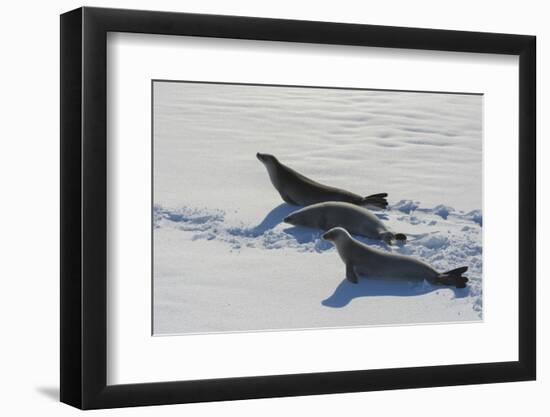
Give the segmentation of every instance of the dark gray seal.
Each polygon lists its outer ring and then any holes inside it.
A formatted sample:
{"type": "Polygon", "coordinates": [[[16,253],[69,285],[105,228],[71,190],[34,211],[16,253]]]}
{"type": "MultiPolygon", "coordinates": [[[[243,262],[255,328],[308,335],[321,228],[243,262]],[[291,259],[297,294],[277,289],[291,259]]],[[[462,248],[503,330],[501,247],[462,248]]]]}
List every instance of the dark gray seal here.
{"type": "Polygon", "coordinates": [[[378,217],[376,216],[366,208],[345,202],[332,202],[317,203],[303,208],[292,213],[284,218],[284,222],[297,226],[301,226],[321,229],[326,231],[335,227],[341,227],[353,234],[367,237],[373,239],[382,240],[390,244],[395,240],[406,241],[406,236],[401,233],[395,234],[388,230],[378,217]]]}
{"type": "Polygon", "coordinates": [[[463,267],[440,273],[426,263],[412,257],[399,254],[390,253],[372,248],[355,239],[344,229],[339,226],[330,230],[323,235],[324,239],[333,242],[337,249],[339,255],[346,266],[346,279],[357,284],[359,276],[376,279],[401,280],[420,282],[426,280],[432,284],[449,285],[458,288],[464,288],[469,279],[461,275],[467,271],[468,267],[463,267]]]}
{"type": "Polygon", "coordinates": [[[329,201],[341,201],[363,206],[371,206],[383,209],[387,207],[386,193],[375,194],[364,197],[339,188],[324,185],[310,179],[281,163],[273,155],[257,153],[257,158],[265,165],[272,183],[279,193],[284,201],[289,204],[301,206],[306,206],[317,203],[329,201]]]}

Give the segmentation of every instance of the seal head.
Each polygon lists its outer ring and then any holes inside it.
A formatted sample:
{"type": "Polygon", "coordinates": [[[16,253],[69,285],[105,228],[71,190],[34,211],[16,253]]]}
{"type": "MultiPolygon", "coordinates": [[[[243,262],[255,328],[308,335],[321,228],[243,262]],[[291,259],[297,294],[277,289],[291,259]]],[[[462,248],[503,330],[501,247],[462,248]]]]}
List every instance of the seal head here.
{"type": "Polygon", "coordinates": [[[322,239],[333,242],[339,242],[343,240],[350,239],[351,239],[351,236],[347,230],[341,227],[336,227],[331,229],[322,235],[322,239]]]}
{"type": "Polygon", "coordinates": [[[257,159],[261,162],[265,164],[268,163],[272,163],[278,162],[276,158],[273,155],[269,154],[263,154],[258,152],[256,155],[257,159]]]}

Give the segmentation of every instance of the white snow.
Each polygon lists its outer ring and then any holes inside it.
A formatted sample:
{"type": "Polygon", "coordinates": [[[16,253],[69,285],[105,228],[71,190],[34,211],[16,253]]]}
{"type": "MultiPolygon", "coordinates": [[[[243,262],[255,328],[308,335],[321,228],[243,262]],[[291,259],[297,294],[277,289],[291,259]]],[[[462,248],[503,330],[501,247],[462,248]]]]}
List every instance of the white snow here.
{"type": "Polygon", "coordinates": [[[154,334],[171,334],[424,323],[480,320],[482,316],[482,201],[481,194],[482,96],[374,91],[358,91],[156,82],[154,89],[154,334]],[[409,236],[405,245],[392,246],[362,238],[364,242],[387,251],[394,251],[423,259],[441,272],[467,265],[470,283],[463,289],[395,282],[389,283],[363,279],[356,285],[346,282],[344,267],[333,246],[321,239],[319,230],[291,227],[281,220],[296,208],[283,203],[255,155],[257,151],[275,154],[280,160],[313,179],[364,195],[388,191],[389,210],[375,212],[392,230],[409,236]]]}

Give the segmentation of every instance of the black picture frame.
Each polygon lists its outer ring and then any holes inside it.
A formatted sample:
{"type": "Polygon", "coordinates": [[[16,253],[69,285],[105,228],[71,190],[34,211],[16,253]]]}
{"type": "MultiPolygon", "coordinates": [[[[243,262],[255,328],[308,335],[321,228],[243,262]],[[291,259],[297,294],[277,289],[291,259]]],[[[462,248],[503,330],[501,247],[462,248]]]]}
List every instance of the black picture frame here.
{"type": "Polygon", "coordinates": [[[61,401],[82,409],[89,409],[290,396],[532,380],[536,378],[536,121],[536,40],[534,36],[271,19],[244,17],[95,8],[83,7],[61,15],[61,312],[61,401]],[[108,386],[106,382],[107,352],[107,267],[107,180],[106,41],[108,32],[120,32],[276,41],[500,54],[519,55],[519,294],[519,361],[387,369],[246,377],[108,386]]]}

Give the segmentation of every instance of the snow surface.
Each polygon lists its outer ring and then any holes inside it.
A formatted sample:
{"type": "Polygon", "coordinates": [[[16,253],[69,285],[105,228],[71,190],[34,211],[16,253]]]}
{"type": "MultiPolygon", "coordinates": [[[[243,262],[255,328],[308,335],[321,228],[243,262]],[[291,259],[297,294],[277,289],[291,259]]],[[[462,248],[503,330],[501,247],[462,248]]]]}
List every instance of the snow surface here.
{"type": "Polygon", "coordinates": [[[248,86],[154,82],[154,236],[153,325],[155,334],[172,334],[445,322],[481,320],[482,314],[482,197],[481,193],[482,97],[473,95],[248,86]],[[346,281],[344,266],[331,243],[322,240],[320,231],[286,225],[281,219],[297,208],[284,203],[270,183],[266,170],[255,156],[256,152],[271,153],[290,166],[313,179],[364,195],[388,191],[389,210],[375,212],[395,232],[405,233],[409,240],[399,247],[363,238],[369,245],[423,259],[441,272],[465,265],[469,266],[467,289],[458,289],[422,284],[361,280],[357,286],[346,281]]]}

